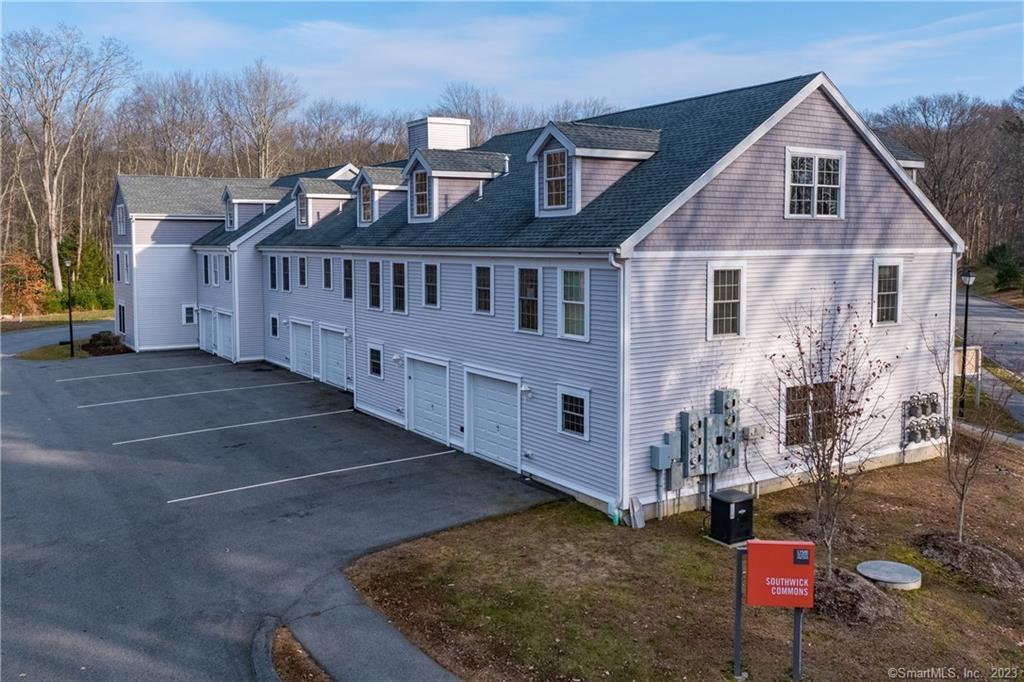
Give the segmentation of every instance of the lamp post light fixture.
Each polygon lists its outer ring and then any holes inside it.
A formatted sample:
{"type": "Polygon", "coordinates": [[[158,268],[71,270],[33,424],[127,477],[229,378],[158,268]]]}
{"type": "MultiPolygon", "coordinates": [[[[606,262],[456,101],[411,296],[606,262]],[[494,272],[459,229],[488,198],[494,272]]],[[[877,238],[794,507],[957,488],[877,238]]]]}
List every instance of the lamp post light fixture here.
{"type": "MultiPolygon", "coordinates": [[[[969,291],[976,279],[975,272],[969,266],[961,272],[960,278],[965,287],[965,302],[962,344],[961,373],[961,382],[958,409],[958,417],[962,419],[964,416],[965,404],[966,379],[967,347],[968,318],[969,314],[969,291]]],[[[981,368],[976,368],[979,372],[981,368]]]]}
{"type": "Polygon", "coordinates": [[[71,259],[66,257],[64,264],[67,270],[67,300],[68,316],[70,357],[74,358],[75,353],[74,346],[72,308],[72,282],[71,259]]]}

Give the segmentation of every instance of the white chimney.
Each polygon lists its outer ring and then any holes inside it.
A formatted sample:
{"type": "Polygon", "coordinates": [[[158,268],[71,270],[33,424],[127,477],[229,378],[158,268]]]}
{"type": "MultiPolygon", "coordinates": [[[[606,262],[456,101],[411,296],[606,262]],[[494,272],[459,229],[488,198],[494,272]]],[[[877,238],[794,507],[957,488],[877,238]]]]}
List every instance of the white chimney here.
{"type": "Polygon", "coordinates": [[[465,149],[470,146],[470,120],[466,119],[438,117],[428,117],[407,123],[409,154],[418,149],[441,149],[456,150],[465,149]]]}

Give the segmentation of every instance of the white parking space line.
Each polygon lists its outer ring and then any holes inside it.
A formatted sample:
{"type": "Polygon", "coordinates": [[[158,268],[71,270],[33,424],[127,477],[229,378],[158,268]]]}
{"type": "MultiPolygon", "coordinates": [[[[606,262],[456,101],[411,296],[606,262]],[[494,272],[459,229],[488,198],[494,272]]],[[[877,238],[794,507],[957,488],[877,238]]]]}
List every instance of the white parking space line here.
{"type": "Polygon", "coordinates": [[[74,377],[54,380],[58,383],[78,381],[93,379],[141,374],[187,370],[205,368],[219,368],[236,367],[233,363],[210,363],[199,365],[169,368],[144,370],[78,377],[74,377]]]}
{"type": "Polygon", "coordinates": [[[302,380],[298,381],[282,382],[232,388],[224,388],[154,396],[97,403],[78,405],[78,409],[107,406],[166,399],[215,393],[268,388],[313,383],[313,380],[302,380]]]}
{"type": "Polygon", "coordinates": [[[457,452],[451,449],[445,451],[354,466],[336,469],[310,474],[286,478],[239,487],[168,500],[166,504],[171,504],[247,490],[328,475],[354,471],[440,456],[457,452]]]}
{"type": "Polygon", "coordinates": [[[239,428],[304,419],[314,418],[352,412],[352,408],[319,413],[267,420],[200,429],[183,432],[173,433],[115,442],[111,445],[116,446],[129,444],[184,436],[239,428]]]}

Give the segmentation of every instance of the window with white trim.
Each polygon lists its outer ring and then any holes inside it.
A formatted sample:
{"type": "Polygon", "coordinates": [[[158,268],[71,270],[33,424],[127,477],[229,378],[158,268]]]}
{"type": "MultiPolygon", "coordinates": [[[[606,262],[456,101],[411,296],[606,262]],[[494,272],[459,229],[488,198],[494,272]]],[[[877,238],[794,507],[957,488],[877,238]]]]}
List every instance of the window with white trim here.
{"type": "Polygon", "coordinates": [[[900,316],[901,277],[902,263],[900,259],[879,259],[875,261],[874,296],[874,323],[879,324],[898,324],[900,316]]]}
{"type": "Polygon", "coordinates": [[[282,290],[287,292],[291,290],[290,271],[290,266],[291,256],[281,256],[281,278],[282,290]]]}
{"type": "Polygon", "coordinates": [[[741,268],[712,268],[712,291],[712,336],[741,335],[741,312],[742,278],[743,272],[741,268]]]}
{"type": "Polygon", "coordinates": [[[381,310],[381,263],[376,261],[369,261],[368,266],[367,278],[368,280],[368,308],[377,310],[381,310]]]}
{"type": "Polygon", "coordinates": [[[558,424],[559,432],[589,441],[589,414],[590,392],[586,390],[562,386],[558,386],[558,407],[559,411],[558,424]]]}
{"type": "Polygon", "coordinates": [[[219,286],[219,272],[218,259],[215,255],[212,259],[212,282],[213,286],[219,286]]]}
{"type": "Polygon", "coordinates": [[[277,269],[277,256],[269,256],[269,288],[272,290],[277,290],[278,286],[277,269]]]}
{"type": "Polygon", "coordinates": [[[271,337],[275,338],[279,338],[279,317],[276,315],[271,315],[269,318],[269,332],[271,337]]]}
{"type": "Polygon", "coordinates": [[[229,283],[231,280],[232,273],[231,272],[231,260],[230,255],[223,255],[223,262],[224,282],[229,283]]]}
{"type": "Polygon", "coordinates": [[[372,222],[373,216],[372,188],[367,184],[363,184],[360,188],[360,213],[361,221],[367,223],[372,222]]]}
{"type": "Polygon", "coordinates": [[[352,259],[343,259],[343,298],[350,301],[353,297],[353,263],[352,259]]]}
{"type": "Polygon", "coordinates": [[[804,445],[821,441],[833,436],[831,425],[835,415],[836,394],[834,382],[823,382],[810,385],[791,386],[786,388],[785,403],[786,410],[785,423],[785,446],[804,445]]]}
{"type": "Polygon", "coordinates": [[[203,277],[204,285],[210,285],[211,281],[210,270],[210,256],[207,254],[203,254],[203,277]]]}
{"type": "Polygon", "coordinates": [[[440,285],[439,276],[439,265],[434,263],[425,263],[423,266],[423,283],[424,287],[423,294],[423,306],[430,307],[436,308],[440,307],[439,289],[440,285]]]}
{"type": "Polygon", "coordinates": [[[308,207],[305,195],[300,193],[297,202],[297,212],[298,224],[303,226],[307,224],[308,218],[307,211],[308,213],[308,207]]]}
{"type": "Polygon", "coordinates": [[[131,280],[131,259],[130,252],[125,251],[123,255],[123,260],[124,284],[130,284],[131,280]]]}
{"type": "Polygon", "coordinates": [[[567,208],[567,152],[563,149],[545,151],[544,158],[544,201],[543,205],[545,209],[560,208],[567,208]]]}
{"type": "Polygon", "coordinates": [[[121,252],[115,252],[115,282],[121,282],[122,280],[121,252]]]}
{"type": "Polygon", "coordinates": [[[226,207],[226,218],[225,223],[227,231],[234,230],[234,208],[233,203],[227,202],[226,207]]]}
{"type": "Polygon", "coordinates": [[[368,374],[373,377],[383,379],[383,347],[378,344],[368,344],[368,374]]]}
{"type": "Polygon", "coordinates": [[[478,313],[493,314],[493,275],[491,266],[474,266],[474,311],[478,313]]]}
{"type": "Polygon", "coordinates": [[[125,206],[122,203],[116,206],[116,227],[118,236],[126,234],[127,228],[127,223],[125,206]]]}
{"type": "Polygon", "coordinates": [[[843,218],[844,199],[845,151],[808,150],[797,148],[786,148],[787,170],[786,182],[787,192],[785,217],[818,217],[843,218]]]}
{"type": "Polygon", "coordinates": [[[392,267],[391,279],[392,293],[391,301],[392,311],[402,313],[406,312],[406,268],[405,263],[393,262],[392,267]]]}
{"type": "Polygon", "coordinates": [[[117,304],[117,329],[119,333],[126,334],[126,308],[124,304],[117,304]]]}
{"type": "Polygon", "coordinates": [[[516,274],[517,314],[517,330],[537,333],[541,333],[541,270],[537,268],[517,268],[516,274]]]}
{"type": "Polygon", "coordinates": [[[192,304],[182,304],[182,325],[192,325],[196,324],[196,307],[192,304]]]}
{"type": "Polygon", "coordinates": [[[429,209],[428,175],[426,171],[417,171],[413,173],[414,199],[414,208],[413,215],[416,217],[427,217],[429,209]]]}
{"type": "Polygon", "coordinates": [[[303,256],[298,256],[298,285],[302,287],[307,286],[307,259],[303,256]]]}
{"type": "Polygon", "coordinates": [[[322,258],[322,285],[325,290],[329,290],[333,289],[333,263],[332,258],[322,258]]]}
{"type": "Polygon", "coordinates": [[[562,269],[560,273],[559,335],[563,337],[582,340],[587,340],[589,336],[589,295],[588,270],[582,270],[562,269]]]}

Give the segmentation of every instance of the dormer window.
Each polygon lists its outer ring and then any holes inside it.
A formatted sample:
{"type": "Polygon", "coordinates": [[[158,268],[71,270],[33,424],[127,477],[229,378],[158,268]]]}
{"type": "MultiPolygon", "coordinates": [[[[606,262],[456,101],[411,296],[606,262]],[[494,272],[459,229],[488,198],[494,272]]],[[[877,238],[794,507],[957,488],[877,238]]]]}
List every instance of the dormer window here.
{"type": "Polygon", "coordinates": [[[297,201],[298,221],[299,225],[307,225],[308,219],[307,211],[308,209],[305,196],[300,194],[297,201]]]}
{"type": "Polygon", "coordinates": [[[546,209],[567,207],[567,193],[566,189],[567,175],[567,154],[565,149],[547,151],[544,156],[545,179],[544,186],[545,190],[544,205],[546,209]]]}
{"type": "Polygon", "coordinates": [[[417,171],[413,174],[414,186],[414,210],[413,215],[416,217],[426,217],[428,214],[429,203],[428,188],[428,174],[424,171],[417,171]]]}
{"type": "Polygon", "coordinates": [[[227,206],[226,215],[226,219],[225,224],[227,230],[235,230],[234,219],[234,209],[233,205],[229,203],[227,206]]]}
{"type": "Polygon", "coordinates": [[[361,221],[367,223],[372,222],[373,205],[372,198],[372,188],[367,184],[363,184],[360,188],[360,211],[361,221]]]}

